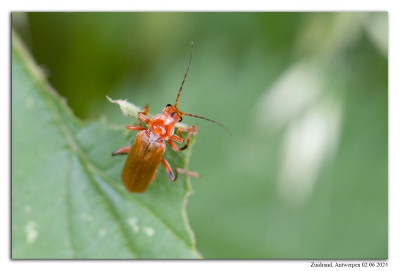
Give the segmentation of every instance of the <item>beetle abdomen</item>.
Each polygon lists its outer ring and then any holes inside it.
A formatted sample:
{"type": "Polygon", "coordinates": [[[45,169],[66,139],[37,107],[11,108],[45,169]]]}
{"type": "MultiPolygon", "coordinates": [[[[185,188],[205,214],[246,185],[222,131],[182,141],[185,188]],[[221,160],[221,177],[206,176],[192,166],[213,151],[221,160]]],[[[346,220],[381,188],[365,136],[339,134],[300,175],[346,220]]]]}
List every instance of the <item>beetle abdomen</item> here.
{"type": "Polygon", "coordinates": [[[147,187],[155,177],[158,165],[159,165],[166,147],[164,141],[159,141],[151,142],[147,130],[138,133],[134,142],[128,154],[121,176],[123,182],[127,190],[131,192],[141,193],[145,191],[147,187]]]}

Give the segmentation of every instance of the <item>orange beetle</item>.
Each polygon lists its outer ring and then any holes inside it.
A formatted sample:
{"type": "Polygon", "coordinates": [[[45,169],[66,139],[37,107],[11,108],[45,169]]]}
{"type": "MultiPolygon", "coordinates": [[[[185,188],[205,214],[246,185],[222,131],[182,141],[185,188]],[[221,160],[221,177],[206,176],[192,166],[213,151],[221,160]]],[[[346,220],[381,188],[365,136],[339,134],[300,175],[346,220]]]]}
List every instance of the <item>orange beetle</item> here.
{"type": "Polygon", "coordinates": [[[146,117],[148,110],[147,104],[143,111],[138,113],[138,118],[145,123],[148,127],[130,125],[126,126],[127,129],[140,131],[137,135],[135,140],[131,146],[121,148],[113,152],[112,156],[123,154],[128,154],[121,176],[123,182],[127,190],[131,192],[140,193],[144,192],[155,177],[158,165],[162,164],[170,180],[175,181],[178,173],[194,177],[199,177],[198,173],[186,171],[178,168],[174,172],[168,162],[163,157],[166,147],[165,140],[174,151],[181,151],[187,148],[191,136],[197,133],[196,126],[176,128],[179,136],[174,134],[176,124],[182,121],[182,115],[199,118],[213,122],[222,127],[229,133],[229,130],[220,123],[210,119],[180,111],[177,107],[179,98],[189,70],[192,58],[193,50],[193,43],[192,41],[191,48],[190,60],[174,105],[167,104],[162,113],[156,115],[150,119],[146,117]],[[179,147],[174,143],[185,143],[183,147],[179,147]],[[183,139],[182,132],[187,132],[186,139],[183,139]]]}

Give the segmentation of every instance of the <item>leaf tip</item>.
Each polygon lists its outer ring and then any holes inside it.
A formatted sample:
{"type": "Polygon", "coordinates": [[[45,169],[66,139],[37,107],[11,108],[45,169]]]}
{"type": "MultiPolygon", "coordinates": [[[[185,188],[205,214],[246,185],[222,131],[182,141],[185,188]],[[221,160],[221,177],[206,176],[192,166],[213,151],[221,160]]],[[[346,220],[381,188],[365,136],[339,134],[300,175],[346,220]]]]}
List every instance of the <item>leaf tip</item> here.
{"type": "Polygon", "coordinates": [[[122,113],[125,117],[135,117],[141,110],[141,108],[129,102],[125,99],[126,100],[114,100],[107,95],[106,96],[106,97],[111,103],[118,104],[122,113]]]}

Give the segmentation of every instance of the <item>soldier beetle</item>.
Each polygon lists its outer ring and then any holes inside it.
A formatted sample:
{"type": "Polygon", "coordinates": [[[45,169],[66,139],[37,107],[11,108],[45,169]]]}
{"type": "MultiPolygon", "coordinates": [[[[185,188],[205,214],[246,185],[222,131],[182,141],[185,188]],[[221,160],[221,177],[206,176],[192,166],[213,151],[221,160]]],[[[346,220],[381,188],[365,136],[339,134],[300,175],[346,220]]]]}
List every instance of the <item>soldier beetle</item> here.
{"type": "Polygon", "coordinates": [[[199,177],[199,173],[191,172],[178,168],[173,171],[169,163],[163,156],[166,149],[165,140],[174,151],[181,151],[187,148],[191,137],[197,133],[196,125],[188,127],[180,127],[176,129],[178,135],[174,134],[176,124],[182,121],[182,115],[194,117],[213,122],[225,129],[229,133],[228,129],[218,122],[204,117],[180,111],[177,107],[180,95],[188,73],[191,64],[193,52],[193,41],[191,44],[191,52],[188,66],[182,82],[174,105],[167,104],[162,113],[154,116],[150,119],[146,117],[149,108],[147,104],[143,111],[138,113],[138,119],[145,123],[148,128],[141,126],[127,125],[126,128],[130,130],[139,131],[132,145],[127,147],[120,148],[112,153],[112,156],[123,154],[128,154],[124,167],[121,174],[121,178],[127,190],[131,192],[142,193],[146,190],[148,186],[155,178],[158,166],[161,162],[167,174],[170,181],[175,181],[178,173],[193,177],[199,177]],[[184,143],[183,147],[179,147],[175,143],[184,143]],[[186,139],[183,138],[182,132],[186,132],[186,139]]]}

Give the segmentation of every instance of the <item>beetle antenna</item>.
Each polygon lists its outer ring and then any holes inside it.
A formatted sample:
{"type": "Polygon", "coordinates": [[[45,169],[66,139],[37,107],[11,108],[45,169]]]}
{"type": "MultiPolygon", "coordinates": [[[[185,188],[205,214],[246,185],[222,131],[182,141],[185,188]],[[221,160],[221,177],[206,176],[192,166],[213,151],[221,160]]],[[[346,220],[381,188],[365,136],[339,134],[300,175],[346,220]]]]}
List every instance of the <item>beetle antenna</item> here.
{"type": "Polygon", "coordinates": [[[193,40],[191,43],[191,50],[189,62],[187,69],[182,82],[177,96],[176,101],[174,105],[176,107],[178,103],[179,98],[184,84],[190,67],[192,59],[193,51],[194,47],[193,40]]]}
{"type": "Polygon", "coordinates": [[[214,120],[204,117],[188,113],[182,112],[179,113],[182,115],[184,115],[198,118],[212,122],[223,128],[228,134],[232,136],[232,134],[230,130],[222,124],[214,120]]]}

